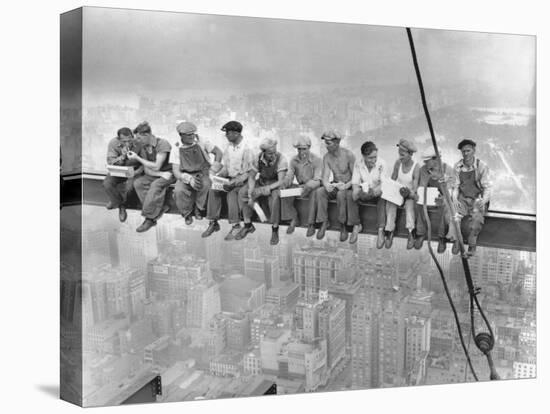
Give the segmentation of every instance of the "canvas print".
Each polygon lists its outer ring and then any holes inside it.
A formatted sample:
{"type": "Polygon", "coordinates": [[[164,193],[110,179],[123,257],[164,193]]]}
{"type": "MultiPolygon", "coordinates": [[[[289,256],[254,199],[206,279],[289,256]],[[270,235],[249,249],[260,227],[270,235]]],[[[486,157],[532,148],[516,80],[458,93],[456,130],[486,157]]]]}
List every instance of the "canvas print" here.
{"type": "Polygon", "coordinates": [[[146,402],[182,401],[530,378],[536,378],[536,323],[535,36],[135,10],[86,7],[61,14],[61,304],[61,398],[84,407],[146,402]]]}

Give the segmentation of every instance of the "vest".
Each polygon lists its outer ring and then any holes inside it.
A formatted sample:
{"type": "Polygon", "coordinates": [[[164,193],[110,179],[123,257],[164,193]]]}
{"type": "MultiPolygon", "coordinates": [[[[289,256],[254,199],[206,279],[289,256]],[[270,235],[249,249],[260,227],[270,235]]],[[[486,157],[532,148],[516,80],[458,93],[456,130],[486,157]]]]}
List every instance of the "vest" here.
{"type": "Polygon", "coordinates": [[[275,161],[270,165],[265,164],[262,160],[262,154],[259,155],[258,162],[258,167],[260,176],[259,177],[259,184],[263,186],[264,185],[268,185],[273,183],[278,180],[278,170],[281,154],[277,151],[275,161]]]}

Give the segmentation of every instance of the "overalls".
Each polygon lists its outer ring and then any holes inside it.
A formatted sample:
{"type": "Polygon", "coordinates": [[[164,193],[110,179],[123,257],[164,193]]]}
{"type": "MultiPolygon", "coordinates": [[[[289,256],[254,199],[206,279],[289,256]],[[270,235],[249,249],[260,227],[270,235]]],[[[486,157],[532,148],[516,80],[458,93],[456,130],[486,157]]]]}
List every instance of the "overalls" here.
{"type": "Polygon", "coordinates": [[[476,179],[476,172],[479,167],[479,161],[476,169],[466,172],[461,171],[459,174],[459,181],[460,179],[458,198],[458,213],[460,217],[471,216],[470,225],[470,231],[467,244],[475,246],[477,242],[477,238],[481,230],[484,223],[484,218],[486,206],[480,208],[474,201],[481,195],[482,191],[476,179]]]}
{"type": "Polygon", "coordinates": [[[192,214],[195,209],[205,211],[208,193],[211,187],[211,181],[209,176],[210,162],[207,158],[203,149],[196,142],[196,144],[179,148],[180,172],[192,175],[198,183],[198,189],[194,189],[190,184],[187,184],[180,180],[176,181],[174,196],[178,210],[185,217],[192,214]]]}
{"type": "MultiPolygon", "coordinates": [[[[257,181],[257,186],[264,186],[272,184],[278,181],[278,170],[281,154],[277,152],[275,160],[270,164],[266,164],[262,159],[262,154],[259,155],[258,163],[259,177],[257,181]]],[[[280,193],[279,189],[275,189],[267,196],[262,196],[258,198],[258,203],[264,208],[266,203],[270,213],[270,223],[273,225],[278,225],[280,221],[281,204],[280,201],[280,193]]],[[[240,191],[240,195],[243,207],[243,214],[245,221],[250,221],[254,210],[248,205],[248,186],[243,186],[240,191]]]]}

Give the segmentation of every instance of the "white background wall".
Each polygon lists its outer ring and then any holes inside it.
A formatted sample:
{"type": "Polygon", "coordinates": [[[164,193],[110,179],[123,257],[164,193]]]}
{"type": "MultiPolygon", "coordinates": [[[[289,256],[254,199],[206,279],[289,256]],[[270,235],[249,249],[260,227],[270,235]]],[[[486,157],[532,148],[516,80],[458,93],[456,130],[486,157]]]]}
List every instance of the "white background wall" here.
{"type": "MultiPolygon", "coordinates": [[[[0,272],[0,338],[1,350],[0,375],[3,412],[74,412],[77,408],[57,399],[58,386],[59,234],[58,185],[59,131],[59,13],[81,6],[81,2],[65,0],[49,4],[35,1],[3,3],[1,24],[2,64],[0,97],[3,146],[2,157],[3,176],[0,206],[1,263],[0,272]]],[[[88,5],[138,8],[327,21],[534,34],[538,34],[538,166],[548,150],[548,100],[550,35],[543,1],[516,1],[462,0],[433,2],[416,0],[363,2],[340,0],[336,2],[300,2],[296,0],[260,1],[189,0],[182,2],[164,0],[102,1],[98,0],[88,5]]],[[[219,411],[277,413],[286,412],[387,412],[400,411],[429,413],[480,412],[519,413],[523,411],[546,412],[544,391],[550,389],[548,362],[548,320],[550,313],[546,297],[549,291],[544,270],[548,268],[548,260],[540,253],[537,285],[539,301],[538,345],[539,353],[538,379],[463,385],[361,391],[311,395],[214,401],[114,408],[118,413],[169,412],[203,413],[219,411]]],[[[542,237],[549,220],[539,216],[538,252],[546,252],[548,245],[542,237]]],[[[540,206],[548,199],[545,194],[545,178],[541,177],[538,191],[540,206]]],[[[94,412],[106,412],[113,409],[101,408],[94,412]]]]}

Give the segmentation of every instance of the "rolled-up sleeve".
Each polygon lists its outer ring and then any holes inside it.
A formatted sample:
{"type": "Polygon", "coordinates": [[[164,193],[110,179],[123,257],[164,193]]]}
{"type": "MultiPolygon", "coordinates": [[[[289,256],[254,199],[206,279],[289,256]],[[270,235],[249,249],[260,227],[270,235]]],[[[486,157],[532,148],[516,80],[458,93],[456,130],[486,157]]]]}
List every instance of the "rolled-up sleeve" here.
{"type": "Polygon", "coordinates": [[[278,165],[277,170],[277,172],[281,172],[289,170],[288,169],[288,162],[286,157],[285,156],[281,154],[278,165]]]}
{"type": "Polygon", "coordinates": [[[318,157],[316,157],[312,160],[313,168],[313,180],[317,180],[320,181],[322,180],[323,168],[322,160],[318,157]]]}
{"type": "Polygon", "coordinates": [[[351,181],[352,185],[360,185],[361,181],[360,166],[359,168],[358,160],[354,165],[352,177],[351,181]]]}

